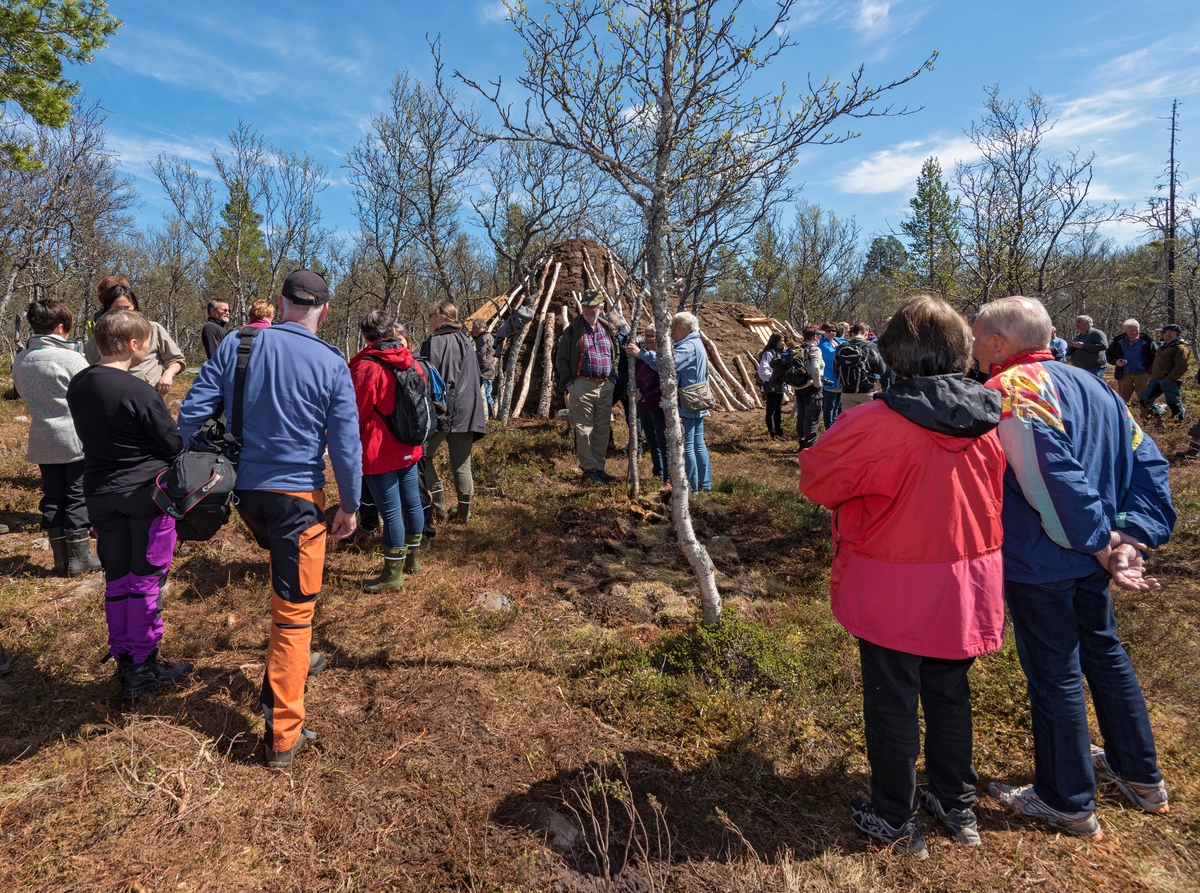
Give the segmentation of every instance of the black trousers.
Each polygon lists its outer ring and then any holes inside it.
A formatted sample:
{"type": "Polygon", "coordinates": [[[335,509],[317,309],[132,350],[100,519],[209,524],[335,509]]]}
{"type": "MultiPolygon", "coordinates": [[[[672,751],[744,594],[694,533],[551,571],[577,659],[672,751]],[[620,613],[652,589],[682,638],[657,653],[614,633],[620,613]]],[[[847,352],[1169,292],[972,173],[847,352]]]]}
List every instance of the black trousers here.
{"type": "Polygon", "coordinates": [[[149,486],[130,491],[105,493],[90,496],[87,501],[90,518],[97,535],[97,551],[104,568],[106,581],[111,584],[131,574],[141,577],[165,580],[172,558],[176,539],[174,521],[160,511],[150,495],[153,482],[149,486]]]}
{"type": "Polygon", "coordinates": [[[795,397],[797,406],[797,433],[800,450],[813,446],[816,442],[822,418],[823,408],[823,395],[820,389],[813,387],[796,391],[795,397]]]}
{"type": "Polygon", "coordinates": [[[783,399],[783,392],[763,394],[766,413],[766,424],[768,435],[782,435],[781,420],[781,410],[783,399]]]}
{"type": "Polygon", "coordinates": [[[878,814],[895,827],[915,816],[916,760],[920,753],[918,700],[925,713],[925,762],[930,788],[944,809],[967,809],[975,803],[978,776],[972,761],[972,720],[968,671],[974,659],[954,660],[928,658],[889,649],[860,639],[866,745],[871,771],[872,802],[878,814]]]}
{"type": "Polygon", "coordinates": [[[43,529],[61,528],[76,530],[90,527],[89,516],[84,498],[82,481],[85,462],[81,460],[73,463],[39,465],[43,494],[40,504],[43,529]]]}

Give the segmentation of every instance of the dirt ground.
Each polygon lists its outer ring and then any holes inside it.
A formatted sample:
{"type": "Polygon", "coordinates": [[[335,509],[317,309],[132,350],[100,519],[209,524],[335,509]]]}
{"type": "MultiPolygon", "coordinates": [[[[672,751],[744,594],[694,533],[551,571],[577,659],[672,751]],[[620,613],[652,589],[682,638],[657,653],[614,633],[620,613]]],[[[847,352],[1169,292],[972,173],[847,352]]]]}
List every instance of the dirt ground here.
{"type": "MultiPolygon", "coordinates": [[[[446,524],[401,592],[365,595],[358,580],[379,568],[378,540],[331,549],[313,637],[330,667],[308,683],[308,724],[320,737],[287,774],[270,776],[261,765],[258,692],[269,625],[265,556],[233,522],[209,542],[181,547],[171,571],[163,654],[197,667],[186,686],[123,705],[105,651],[101,578],[56,579],[37,524],[38,470],[24,462],[24,405],[0,401],[0,521],[13,531],[0,537],[0,642],[19,654],[14,672],[0,681],[0,873],[5,889],[27,891],[671,890],[768,891],[1187,891],[1200,889],[1200,586],[1200,467],[1172,471],[1180,522],[1174,542],[1153,558],[1163,591],[1115,596],[1119,623],[1147,695],[1173,803],[1170,815],[1155,818],[1127,808],[1114,789],[1100,791],[1103,843],[1082,842],[1008,817],[984,796],[978,805],[984,847],[969,851],[930,828],[931,860],[918,864],[868,843],[849,822],[847,803],[867,790],[856,648],[828,613],[828,516],[797,496],[795,445],[771,442],[757,413],[719,414],[708,425],[716,489],[694,503],[698,532],[712,547],[730,619],[720,633],[697,632],[695,588],[657,495],[631,503],[621,486],[582,488],[561,422],[525,422],[493,431],[476,446],[476,514],[468,526],[446,524]]],[[[1030,780],[1033,760],[1024,683],[1010,638],[1005,648],[972,669],[980,779],[1030,780]]],[[[1187,440],[1179,427],[1151,424],[1148,430],[1169,452],[1187,440]]],[[[188,382],[179,380],[168,402],[181,398],[188,382]]]]}

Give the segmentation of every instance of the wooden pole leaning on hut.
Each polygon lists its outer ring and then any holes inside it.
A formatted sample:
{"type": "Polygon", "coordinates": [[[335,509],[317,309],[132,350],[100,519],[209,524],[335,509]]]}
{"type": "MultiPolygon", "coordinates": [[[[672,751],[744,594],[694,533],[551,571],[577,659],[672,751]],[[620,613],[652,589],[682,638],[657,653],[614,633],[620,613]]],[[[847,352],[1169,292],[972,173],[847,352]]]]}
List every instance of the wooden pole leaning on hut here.
{"type": "MultiPolygon", "coordinates": [[[[501,405],[497,418],[502,424],[507,424],[510,417],[515,381],[516,364],[530,325],[526,324],[517,331],[513,333],[505,364],[505,380],[501,405]]],[[[542,292],[551,262],[548,261],[539,278],[538,295],[542,292]]],[[[527,287],[526,292],[532,297],[532,293],[527,287]]]]}
{"type": "Polygon", "coordinates": [[[538,416],[549,420],[555,374],[553,359],[553,349],[555,338],[556,323],[557,315],[552,313],[546,317],[546,324],[543,347],[543,382],[538,407],[538,416]]]}
{"type": "Polygon", "coordinates": [[[702,342],[708,353],[710,361],[714,361],[723,378],[729,386],[733,394],[748,408],[753,408],[754,401],[744,389],[725,363],[717,346],[702,330],[700,336],[702,342]]]}
{"type": "Polygon", "coordinates": [[[754,399],[756,408],[765,408],[760,396],[761,388],[761,383],[756,383],[754,378],[751,374],[746,366],[744,358],[740,355],[735,354],[734,359],[746,387],[747,391],[754,399]]]}
{"type": "Polygon", "coordinates": [[[519,417],[528,395],[532,372],[537,360],[538,349],[541,345],[547,311],[554,291],[562,264],[556,263],[551,281],[539,308],[537,319],[537,328],[525,367],[523,375],[520,393],[512,412],[512,417],[519,417]]]}

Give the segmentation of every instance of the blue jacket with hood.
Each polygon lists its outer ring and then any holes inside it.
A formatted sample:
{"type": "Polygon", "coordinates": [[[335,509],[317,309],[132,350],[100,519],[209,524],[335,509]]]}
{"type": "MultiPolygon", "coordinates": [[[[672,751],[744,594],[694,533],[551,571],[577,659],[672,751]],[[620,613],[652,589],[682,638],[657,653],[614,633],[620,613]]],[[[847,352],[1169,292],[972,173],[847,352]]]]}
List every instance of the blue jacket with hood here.
{"type": "MultiPolygon", "coordinates": [[[[325,487],[325,453],[327,445],[343,511],[351,514],[358,509],[362,467],[358,415],[350,372],[341,352],[298,323],[288,322],[267,327],[255,338],[246,373],[242,446],[237,473],[237,489],[306,492],[325,487]]],[[[231,332],[201,369],[179,412],[179,428],[186,444],[207,419],[232,407],[239,336],[231,332]]]]}
{"type": "Polygon", "coordinates": [[[1168,484],[1168,462],[1131,416],[1123,400],[1094,374],[1053,360],[1049,350],[1016,356],[986,384],[1000,392],[1002,407],[998,431],[1007,461],[1003,510],[1005,579],[1014,582],[1040,584],[1085,577],[1100,570],[1093,554],[1107,545],[1111,530],[1125,531],[1154,548],[1168,541],[1176,520],[1168,484]]]}

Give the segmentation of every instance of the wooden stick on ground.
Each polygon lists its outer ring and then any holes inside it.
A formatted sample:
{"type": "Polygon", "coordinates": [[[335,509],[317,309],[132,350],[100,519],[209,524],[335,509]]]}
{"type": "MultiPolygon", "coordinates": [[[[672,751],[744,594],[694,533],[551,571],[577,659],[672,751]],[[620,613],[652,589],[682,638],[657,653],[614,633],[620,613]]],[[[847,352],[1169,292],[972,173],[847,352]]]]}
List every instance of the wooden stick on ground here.
{"type": "Polygon", "coordinates": [[[538,312],[536,333],[534,337],[524,371],[520,393],[512,412],[512,417],[519,417],[528,395],[532,372],[537,358],[538,349],[541,345],[545,324],[546,315],[556,284],[562,264],[558,262],[555,266],[552,278],[538,312]]]}

